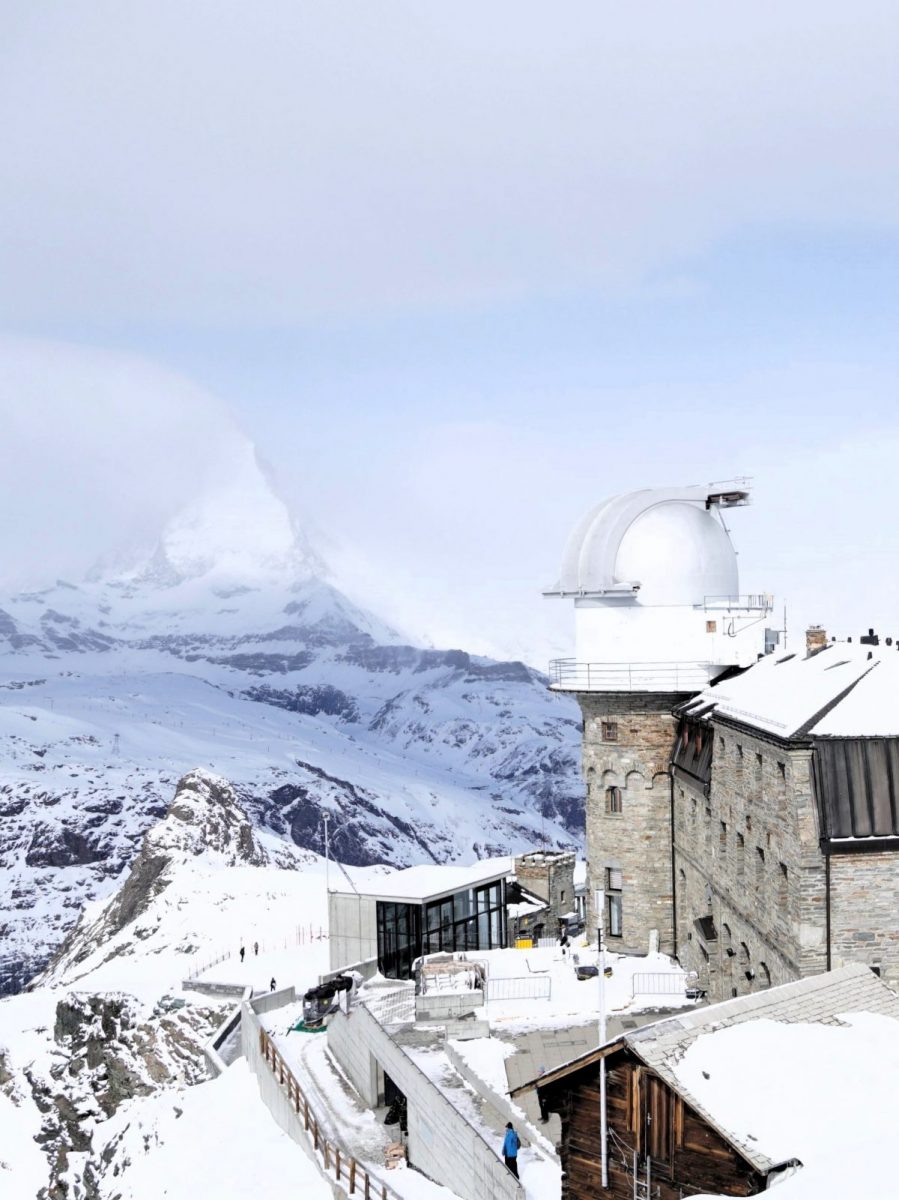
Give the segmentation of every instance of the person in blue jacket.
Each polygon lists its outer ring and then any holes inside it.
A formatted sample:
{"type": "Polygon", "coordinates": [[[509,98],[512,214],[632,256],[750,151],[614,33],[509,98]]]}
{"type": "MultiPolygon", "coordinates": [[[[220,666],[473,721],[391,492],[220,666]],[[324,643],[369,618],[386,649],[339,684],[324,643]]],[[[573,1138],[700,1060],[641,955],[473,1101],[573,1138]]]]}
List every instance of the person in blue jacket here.
{"type": "Polygon", "coordinates": [[[506,1124],[506,1130],[502,1148],[502,1152],[505,1164],[515,1177],[518,1178],[518,1172],[517,1159],[520,1142],[519,1138],[511,1122],[506,1124]]]}

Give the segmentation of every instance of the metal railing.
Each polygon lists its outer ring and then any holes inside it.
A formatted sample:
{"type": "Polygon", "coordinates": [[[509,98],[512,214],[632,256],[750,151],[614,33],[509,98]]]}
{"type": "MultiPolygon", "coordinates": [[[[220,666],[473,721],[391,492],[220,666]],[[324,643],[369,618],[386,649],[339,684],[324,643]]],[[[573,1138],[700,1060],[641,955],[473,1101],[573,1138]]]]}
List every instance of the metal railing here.
{"type": "Polygon", "coordinates": [[[335,1181],[351,1195],[358,1194],[366,1200],[402,1200],[398,1193],[374,1175],[344,1149],[332,1142],[323,1135],[317,1116],[290,1069],[265,1030],[259,1029],[260,1052],[280,1085],[286,1089],[289,1104],[302,1120],[315,1152],[320,1158],[326,1174],[333,1174],[335,1181]]]}
{"type": "Polygon", "coordinates": [[[703,607],[707,609],[722,609],[759,612],[765,613],[771,611],[773,604],[773,594],[757,594],[704,596],[703,607]]]}
{"type": "Polygon", "coordinates": [[[495,1001],[551,999],[552,983],[550,975],[523,976],[487,979],[485,992],[486,1002],[495,1001]]]}
{"type": "Polygon", "coordinates": [[[701,690],[708,686],[710,678],[709,664],[699,662],[652,662],[623,664],[617,663],[586,663],[571,659],[557,659],[550,662],[548,671],[551,687],[579,691],[657,691],[688,692],[701,690]]]}
{"type": "Polygon", "coordinates": [[[681,971],[673,972],[659,972],[635,973],[632,978],[631,994],[633,998],[639,995],[673,995],[684,996],[688,986],[688,981],[692,981],[691,977],[685,972],[681,971]]]}

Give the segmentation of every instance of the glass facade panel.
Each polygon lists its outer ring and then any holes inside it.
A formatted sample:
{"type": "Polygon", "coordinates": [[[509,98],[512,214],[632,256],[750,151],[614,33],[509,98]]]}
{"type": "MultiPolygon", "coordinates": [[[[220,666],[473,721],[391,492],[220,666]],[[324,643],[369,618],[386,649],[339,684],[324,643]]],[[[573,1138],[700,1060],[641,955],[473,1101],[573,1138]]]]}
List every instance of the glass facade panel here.
{"type": "Polygon", "coordinates": [[[505,947],[507,922],[504,884],[500,882],[460,893],[424,905],[377,902],[378,960],[379,970],[388,978],[409,979],[412,975],[412,964],[419,955],[440,952],[473,951],[505,947]]]}
{"type": "Polygon", "coordinates": [[[378,953],[378,967],[382,974],[389,978],[406,979],[411,978],[413,961],[421,954],[420,909],[418,905],[397,904],[377,902],[378,953]]]}

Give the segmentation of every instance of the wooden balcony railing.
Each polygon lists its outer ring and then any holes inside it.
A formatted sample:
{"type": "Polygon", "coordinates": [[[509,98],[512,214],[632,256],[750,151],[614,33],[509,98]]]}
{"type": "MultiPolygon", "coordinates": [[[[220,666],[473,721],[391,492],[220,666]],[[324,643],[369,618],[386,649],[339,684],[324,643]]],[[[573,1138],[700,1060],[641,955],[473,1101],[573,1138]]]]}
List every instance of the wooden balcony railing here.
{"type": "Polygon", "coordinates": [[[290,1105],[302,1120],[315,1152],[319,1157],[326,1172],[347,1191],[349,1196],[358,1195],[365,1200],[402,1200],[398,1193],[369,1171],[344,1149],[324,1136],[317,1115],[287,1064],[276,1048],[273,1040],[263,1028],[259,1033],[261,1053],[280,1085],[285,1088],[290,1105]]]}

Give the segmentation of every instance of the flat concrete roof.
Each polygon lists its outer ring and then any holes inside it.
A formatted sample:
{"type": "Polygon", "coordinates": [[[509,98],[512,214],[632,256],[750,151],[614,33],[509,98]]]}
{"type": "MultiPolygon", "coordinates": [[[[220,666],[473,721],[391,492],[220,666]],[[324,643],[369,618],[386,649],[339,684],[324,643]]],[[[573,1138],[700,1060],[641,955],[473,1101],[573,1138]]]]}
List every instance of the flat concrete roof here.
{"type": "Polygon", "coordinates": [[[364,890],[360,888],[358,893],[346,888],[333,888],[334,893],[400,903],[424,903],[506,878],[513,872],[513,861],[509,856],[482,860],[470,866],[444,865],[420,865],[392,872],[379,879],[366,883],[364,890]]]}

